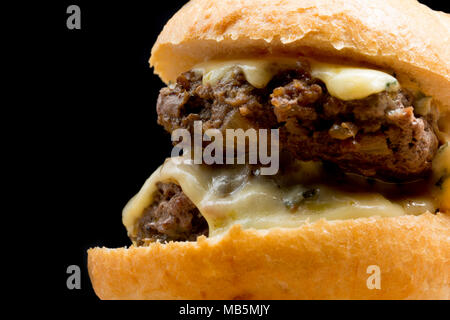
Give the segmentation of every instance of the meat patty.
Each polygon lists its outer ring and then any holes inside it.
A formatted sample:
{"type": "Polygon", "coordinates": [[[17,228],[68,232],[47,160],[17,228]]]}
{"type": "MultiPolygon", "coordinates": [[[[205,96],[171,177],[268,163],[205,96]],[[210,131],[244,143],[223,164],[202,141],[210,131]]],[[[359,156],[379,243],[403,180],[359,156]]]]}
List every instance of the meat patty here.
{"type": "Polygon", "coordinates": [[[357,173],[370,177],[377,177],[392,181],[402,181],[424,177],[431,169],[431,165],[438,148],[438,140],[428,120],[421,117],[416,117],[412,105],[412,97],[406,92],[382,92],[361,100],[342,101],[325,93],[322,87],[308,79],[295,80],[287,85],[274,90],[271,96],[277,120],[285,124],[279,130],[285,146],[300,160],[323,160],[333,162],[345,171],[357,173]]]}
{"type": "Polygon", "coordinates": [[[216,86],[202,85],[202,75],[192,71],[184,73],[178,77],[176,84],[162,89],[158,98],[157,107],[158,121],[169,133],[179,128],[186,128],[193,132],[194,121],[203,121],[203,131],[209,129],[219,129],[223,131],[229,128],[239,129],[256,128],[268,128],[276,125],[276,118],[272,110],[273,108],[268,100],[268,91],[256,89],[246,81],[245,77],[239,69],[235,68],[229,78],[216,86]]]}
{"type": "Polygon", "coordinates": [[[175,241],[195,241],[199,235],[208,235],[208,224],[197,208],[183,192],[179,185],[172,183],[160,183],[157,184],[157,190],[153,196],[153,200],[151,205],[145,209],[140,219],[138,220],[136,225],[137,233],[132,239],[139,247],[149,242],[160,241],[160,242],[175,241]]]}
{"type": "Polygon", "coordinates": [[[438,149],[438,140],[432,128],[437,120],[430,117],[426,118],[414,113],[413,96],[405,90],[378,93],[361,100],[343,101],[331,96],[322,82],[312,77],[307,63],[299,63],[296,69],[284,71],[275,76],[266,88],[258,89],[249,84],[239,68],[234,68],[230,76],[213,85],[203,84],[201,74],[190,71],[179,76],[176,83],[161,90],[157,104],[158,122],[169,132],[179,128],[186,128],[192,132],[194,120],[203,120],[203,130],[214,128],[223,131],[228,128],[256,128],[280,128],[280,147],[300,160],[322,160],[336,164],[344,171],[390,181],[414,180],[428,175],[431,170],[431,163],[438,149]]]}

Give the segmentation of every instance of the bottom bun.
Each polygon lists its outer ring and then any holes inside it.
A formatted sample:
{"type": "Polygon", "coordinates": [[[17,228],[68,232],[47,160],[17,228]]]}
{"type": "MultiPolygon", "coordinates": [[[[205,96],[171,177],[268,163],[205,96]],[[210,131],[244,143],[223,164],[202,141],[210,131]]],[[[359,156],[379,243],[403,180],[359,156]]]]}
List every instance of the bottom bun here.
{"type": "Polygon", "coordinates": [[[240,226],[234,226],[222,237],[210,238],[200,237],[197,242],[173,242],[165,244],[154,243],[147,247],[135,247],[115,249],[97,248],[88,250],[88,269],[95,292],[102,299],[450,299],[450,219],[449,215],[428,213],[418,216],[405,216],[390,218],[364,218],[351,220],[331,221],[322,220],[293,229],[242,230],[240,226]],[[368,284],[377,286],[377,278],[381,288],[368,289],[368,284]]]}

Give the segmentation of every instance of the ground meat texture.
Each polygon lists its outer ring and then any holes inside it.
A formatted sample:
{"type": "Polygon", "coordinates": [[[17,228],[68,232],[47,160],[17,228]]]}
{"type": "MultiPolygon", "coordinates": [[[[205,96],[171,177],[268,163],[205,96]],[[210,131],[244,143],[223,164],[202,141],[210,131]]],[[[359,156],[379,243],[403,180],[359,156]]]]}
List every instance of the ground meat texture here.
{"type": "Polygon", "coordinates": [[[293,80],[286,86],[275,89],[271,96],[277,119],[285,124],[279,129],[285,148],[289,149],[299,160],[323,160],[333,162],[345,171],[361,174],[370,177],[377,177],[393,181],[411,180],[421,178],[430,172],[432,160],[437,152],[438,140],[430,123],[435,120],[416,117],[412,106],[413,98],[405,91],[379,93],[362,100],[342,101],[327,94],[324,88],[315,83],[312,79],[293,80]]]}
{"type": "Polygon", "coordinates": [[[300,160],[321,160],[335,164],[344,171],[390,181],[400,181],[413,180],[426,176],[431,171],[431,162],[438,149],[438,140],[432,128],[437,124],[435,119],[414,114],[413,102],[414,98],[405,90],[378,93],[361,100],[343,101],[331,96],[327,91],[326,87],[320,80],[312,78],[307,63],[299,63],[295,69],[284,71],[274,77],[265,89],[256,89],[248,83],[240,70],[236,67],[230,76],[213,85],[203,85],[201,74],[193,72],[184,73],[177,79],[177,83],[161,90],[157,105],[158,121],[169,133],[178,128],[188,128],[192,133],[194,120],[203,120],[203,130],[213,128],[223,131],[228,128],[280,128],[280,147],[300,160]]]}
{"type": "Polygon", "coordinates": [[[157,183],[157,190],[153,196],[153,200],[151,205],[145,209],[141,217],[137,222],[137,233],[132,239],[139,247],[149,242],[160,241],[160,242],[175,241],[195,241],[199,235],[208,235],[208,224],[197,208],[183,192],[179,186],[173,183],[157,183]]]}
{"type": "Polygon", "coordinates": [[[210,129],[219,129],[224,133],[226,129],[270,128],[276,124],[276,119],[272,111],[272,107],[267,99],[268,93],[255,88],[248,83],[240,70],[236,67],[228,78],[214,86],[202,85],[202,75],[193,71],[184,73],[178,77],[176,84],[172,85],[161,90],[157,103],[158,123],[164,127],[169,133],[179,128],[186,128],[193,132],[194,121],[203,121],[203,131],[210,129]]]}

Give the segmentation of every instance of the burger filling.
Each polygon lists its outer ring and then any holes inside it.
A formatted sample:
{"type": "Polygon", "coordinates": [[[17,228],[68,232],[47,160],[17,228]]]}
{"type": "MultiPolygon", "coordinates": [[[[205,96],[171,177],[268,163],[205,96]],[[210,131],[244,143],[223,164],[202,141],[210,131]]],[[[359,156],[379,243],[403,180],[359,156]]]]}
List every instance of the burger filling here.
{"type": "Polygon", "coordinates": [[[218,129],[224,133],[226,129],[279,129],[282,160],[279,173],[274,176],[261,176],[256,165],[195,165],[189,157],[168,159],[149,179],[136,197],[132,199],[124,210],[123,221],[135,245],[144,245],[156,241],[195,241],[199,235],[214,236],[224,233],[232,224],[239,224],[245,228],[266,229],[276,227],[295,227],[303,223],[323,218],[331,220],[376,216],[387,217],[449,210],[450,205],[448,195],[450,191],[450,150],[446,135],[439,131],[442,122],[431,98],[411,89],[402,88],[393,76],[376,70],[343,67],[308,61],[269,61],[257,62],[239,61],[201,65],[179,76],[176,82],[161,90],[157,105],[158,121],[169,133],[181,128],[194,132],[194,121],[202,121],[203,130],[218,129]]]}
{"type": "Polygon", "coordinates": [[[221,166],[197,165],[189,158],[170,158],[148,179],[139,193],[132,199],[124,210],[124,223],[133,242],[138,245],[144,245],[154,241],[194,241],[198,235],[216,236],[224,233],[234,224],[239,224],[243,227],[263,230],[276,227],[289,228],[296,227],[306,222],[311,222],[324,218],[328,220],[352,219],[371,216],[392,217],[408,214],[417,215],[427,212],[436,212],[445,209],[442,194],[448,187],[450,148],[441,147],[433,165],[437,172],[448,172],[444,179],[434,178],[408,183],[387,183],[358,176],[346,174],[336,167],[325,163],[294,161],[289,164],[284,162],[281,170],[276,176],[261,176],[257,167],[247,165],[221,166]]]}
{"type": "Polygon", "coordinates": [[[288,151],[297,159],[305,161],[314,160],[328,161],[335,164],[345,171],[390,181],[408,181],[425,177],[430,173],[432,160],[437,152],[439,142],[433,129],[437,124],[437,115],[432,109],[423,114],[413,107],[418,102],[411,93],[403,89],[379,92],[357,100],[343,100],[332,96],[323,81],[312,76],[310,66],[306,63],[298,63],[294,69],[284,70],[275,75],[264,88],[257,88],[248,82],[247,78],[240,67],[235,67],[230,70],[227,76],[214,83],[205,83],[201,72],[191,71],[180,75],[175,84],[161,90],[157,105],[158,121],[169,133],[178,128],[185,128],[193,131],[194,121],[202,120],[204,129],[219,129],[225,133],[225,129],[252,128],[280,128],[281,149],[288,151]]]}
{"type": "Polygon", "coordinates": [[[145,208],[141,217],[137,223],[137,233],[133,236],[133,240],[139,245],[143,245],[149,241],[195,241],[199,235],[208,235],[208,224],[197,208],[183,192],[177,184],[169,182],[158,182],[156,191],[153,195],[153,200],[152,204],[145,208]]]}

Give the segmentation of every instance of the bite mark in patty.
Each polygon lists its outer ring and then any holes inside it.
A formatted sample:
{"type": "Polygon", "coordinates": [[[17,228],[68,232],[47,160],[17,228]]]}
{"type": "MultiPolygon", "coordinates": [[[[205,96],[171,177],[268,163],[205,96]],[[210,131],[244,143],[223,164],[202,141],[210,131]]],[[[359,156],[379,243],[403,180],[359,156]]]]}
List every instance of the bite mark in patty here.
{"type": "Polygon", "coordinates": [[[208,235],[208,224],[197,208],[187,196],[186,196],[179,185],[170,182],[164,183],[159,182],[157,185],[157,191],[153,194],[152,204],[145,209],[136,226],[137,233],[132,239],[139,246],[145,245],[148,242],[161,241],[159,242],[176,241],[195,241],[199,235],[208,235]]]}

